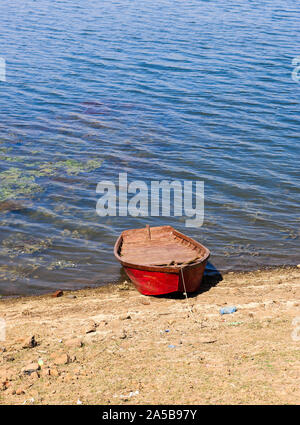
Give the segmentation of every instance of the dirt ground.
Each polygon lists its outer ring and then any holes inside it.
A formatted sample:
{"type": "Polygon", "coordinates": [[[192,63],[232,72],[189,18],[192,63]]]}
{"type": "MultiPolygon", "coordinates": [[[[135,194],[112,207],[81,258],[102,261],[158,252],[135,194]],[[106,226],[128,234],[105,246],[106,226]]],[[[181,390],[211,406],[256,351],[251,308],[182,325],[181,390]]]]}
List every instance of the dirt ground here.
{"type": "Polygon", "coordinates": [[[294,267],[244,273],[231,273],[224,275],[222,280],[206,277],[200,293],[190,297],[188,302],[184,297],[146,297],[139,294],[130,283],[65,293],[60,297],[44,296],[0,300],[0,317],[6,321],[6,339],[0,343],[0,404],[212,404],[300,404],[300,358],[299,354],[300,340],[300,268],[294,267]],[[219,307],[235,305],[238,309],[234,314],[220,315],[219,307]]]}

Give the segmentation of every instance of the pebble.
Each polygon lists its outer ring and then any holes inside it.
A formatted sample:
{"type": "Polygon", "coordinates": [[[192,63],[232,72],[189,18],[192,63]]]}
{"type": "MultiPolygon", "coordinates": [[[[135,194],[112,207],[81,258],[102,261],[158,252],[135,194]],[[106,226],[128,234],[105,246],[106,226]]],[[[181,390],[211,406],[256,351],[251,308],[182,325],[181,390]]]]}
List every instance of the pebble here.
{"type": "Polygon", "coordinates": [[[18,388],[15,393],[16,395],[20,395],[25,394],[25,392],[23,388],[18,388]]]}
{"type": "Polygon", "coordinates": [[[10,355],[6,355],[2,357],[4,358],[3,359],[8,362],[12,362],[16,359],[12,356],[10,355]]]}
{"type": "Polygon", "coordinates": [[[66,353],[61,354],[55,353],[51,356],[51,357],[56,365],[62,365],[70,363],[70,359],[71,360],[68,354],[66,353]]]}
{"type": "Polygon", "coordinates": [[[70,339],[66,341],[65,340],[65,345],[69,347],[75,347],[80,348],[84,345],[82,341],[81,340],[77,338],[72,338],[74,339],[70,339]]]}
{"type": "Polygon", "coordinates": [[[122,330],[119,335],[119,338],[122,339],[126,339],[127,335],[125,330],[122,330]]]}
{"type": "Polygon", "coordinates": [[[51,368],[49,371],[49,375],[54,377],[58,377],[59,375],[59,371],[55,368],[51,368]]]}
{"type": "Polygon", "coordinates": [[[86,334],[90,333],[95,332],[97,327],[98,327],[98,324],[96,322],[92,321],[91,321],[86,328],[85,334],[86,332],[86,334]]]}
{"type": "Polygon", "coordinates": [[[35,336],[31,336],[29,339],[25,339],[23,342],[22,348],[33,348],[37,346],[38,344],[35,338],[35,336]]]}
{"type": "Polygon", "coordinates": [[[21,371],[25,374],[32,375],[30,374],[37,371],[41,368],[40,367],[38,363],[33,363],[29,364],[23,368],[22,369],[21,371]]]}
{"type": "Polygon", "coordinates": [[[131,316],[128,314],[124,314],[126,315],[120,316],[120,320],[127,320],[131,319],[131,316]]]}

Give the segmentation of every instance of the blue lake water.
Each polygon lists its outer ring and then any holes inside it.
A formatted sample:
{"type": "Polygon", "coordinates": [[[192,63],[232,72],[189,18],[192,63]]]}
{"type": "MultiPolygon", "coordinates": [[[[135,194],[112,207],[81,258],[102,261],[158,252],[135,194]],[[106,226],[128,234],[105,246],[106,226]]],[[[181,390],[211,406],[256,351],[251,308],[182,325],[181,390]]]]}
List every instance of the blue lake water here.
{"type": "Polygon", "coordinates": [[[300,57],[300,7],[292,0],[246,1],[155,0],[149,1],[125,0],[74,0],[70,1],[50,0],[2,0],[0,6],[0,57],[6,61],[6,80],[0,82],[0,295],[40,293],[54,289],[99,285],[122,279],[120,267],[113,257],[113,245],[121,230],[149,225],[170,224],[206,245],[212,251],[211,262],[220,271],[253,269],[267,266],[299,264],[299,191],[300,81],[292,77],[294,58],[300,57]],[[129,181],[139,179],[149,184],[151,180],[203,180],[205,184],[205,218],[202,228],[185,228],[185,217],[98,217],[95,209],[98,196],[95,191],[97,183],[102,180],[117,181],[119,172],[127,172],[129,181]]]}

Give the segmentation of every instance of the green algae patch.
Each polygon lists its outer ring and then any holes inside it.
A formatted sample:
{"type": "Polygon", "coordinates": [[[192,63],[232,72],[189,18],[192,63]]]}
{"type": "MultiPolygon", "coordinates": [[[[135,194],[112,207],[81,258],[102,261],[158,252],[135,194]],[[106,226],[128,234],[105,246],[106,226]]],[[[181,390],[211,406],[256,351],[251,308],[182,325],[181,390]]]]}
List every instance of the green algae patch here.
{"type": "Polygon", "coordinates": [[[12,257],[21,255],[26,254],[34,254],[42,252],[46,250],[52,246],[52,239],[50,238],[41,239],[30,237],[28,234],[18,233],[13,235],[2,241],[2,246],[7,255],[12,257]]]}
{"type": "Polygon", "coordinates": [[[0,201],[4,201],[8,199],[12,199],[16,198],[21,195],[30,195],[37,192],[41,191],[42,189],[35,181],[35,177],[28,172],[16,167],[12,167],[0,173],[0,201]]]}
{"type": "Polygon", "coordinates": [[[76,175],[83,172],[89,172],[101,167],[103,161],[91,160],[84,162],[69,159],[69,160],[54,162],[56,163],[46,163],[40,164],[39,169],[37,172],[37,175],[42,176],[49,176],[56,175],[58,171],[62,171],[69,175],[76,175]]]}
{"type": "MultiPolygon", "coordinates": [[[[0,202],[25,196],[27,197],[44,190],[42,185],[37,182],[37,179],[44,177],[57,176],[61,176],[62,174],[75,175],[85,172],[90,172],[100,167],[103,161],[95,160],[90,160],[85,162],[69,159],[64,161],[38,163],[32,164],[32,168],[27,168],[11,167],[4,171],[0,172],[0,202]]],[[[20,158],[10,157],[5,156],[5,161],[10,162],[20,160],[20,158]]],[[[4,158],[0,156],[0,160],[4,158]]]]}
{"type": "Polygon", "coordinates": [[[77,266],[78,265],[70,261],[63,260],[59,260],[54,262],[53,262],[46,268],[49,270],[61,270],[71,268],[76,268],[77,266]]]}

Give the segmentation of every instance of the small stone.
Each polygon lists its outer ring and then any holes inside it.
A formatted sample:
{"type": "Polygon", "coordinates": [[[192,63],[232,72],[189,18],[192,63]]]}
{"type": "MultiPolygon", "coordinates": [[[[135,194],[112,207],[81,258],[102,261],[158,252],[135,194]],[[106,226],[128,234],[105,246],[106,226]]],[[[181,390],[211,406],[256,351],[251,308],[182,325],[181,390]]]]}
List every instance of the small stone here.
{"type": "Polygon", "coordinates": [[[15,393],[16,395],[20,395],[25,394],[25,392],[23,388],[17,388],[15,393]]]}
{"type": "Polygon", "coordinates": [[[10,355],[7,355],[3,357],[4,360],[8,362],[12,362],[16,359],[14,357],[10,355]]]}
{"type": "Polygon", "coordinates": [[[90,333],[95,332],[97,327],[98,327],[98,324],[96,322],[92,321],[90,321],[87,326],[86,329],[85,333],[87,334],[90,333]]]}
{"type": "Polygon", "coordinates": [[[30,364],[29,364],[21,370],[24,374],[30,375],[34,372],[38,371],[40,369],[40,365],[39,367],[38,363],[32,363],[30,364]]]}
{"type": "Polygon", "coordinates": [[[120,316],[120,320],[127,320],[131,319],[131,316],[128,314],[124,314],[126,315],[120,316]]]}
{"type": "Polygon", "coordinates": [[[59,375],[59,373],[57,369],[55,368],[51,368],[49,371],[49,375],[54,377],[58,377],[59,375]]]}
{"type": "Polygon", "coordinates": [[[70,363],[70,358],[68,354],[64,353],[64,354],[54,356],[53,360],[56,365],[64,365],[70,363]]]}
{"type": "Polygon", "coordinates": [[[52,294],[52,298],[53,296],[54,298],[63,296],[63,291],[62,290],[58,290],[52,294]]]}
{"type": "Polygon", "coordinates": [[[298,263],[297,268],[300,268],[300,264],[299,265],[298,263]]]}
{"type": "Polygon", "coordinates": [[[11,384],[10,384],[9,380],[6,380],[2,382],[1,387],[2,385],[2,390],[4,391],[8,389],[11,384]]]}
{"type": "Polygon", "coordinates": [[[83,342],[79,339],[78,338],[75,338],[65,341],[65,345],[69,347],[74,347],[81,348],[83,346],[83,342]]]}
{"type": "Polygon", "coordinates": [[[36,340],[35,341],[35,336],[33,336],[26,340],[26,338],[23,342],[22,348],[33,348],[37,346],[38,344],[36,340]]]}
{"type": "Polygon", "coordinates": [[[119,338],[122,339],[126,339],[127,335],[125,330],[122,330],[119,335],[119,338]]]}
{"type": "Polygon", "coordinates": [[[150,301],[146,299],[141,299],[140,302],[141,304],[146,305],[150,305],[150,301]]]}
{"type": "Polygon", "coordinates": [[[43,376],[49,376],[50,374],[50,369],[48,368],[44,369],[42,369],[41,374],[43,376]]]}
{"type": "Polygon", "coordinates": [[[67,298],[70,299],[75,299],[78,297],[75,295],[67,295],[67,298]]]}

